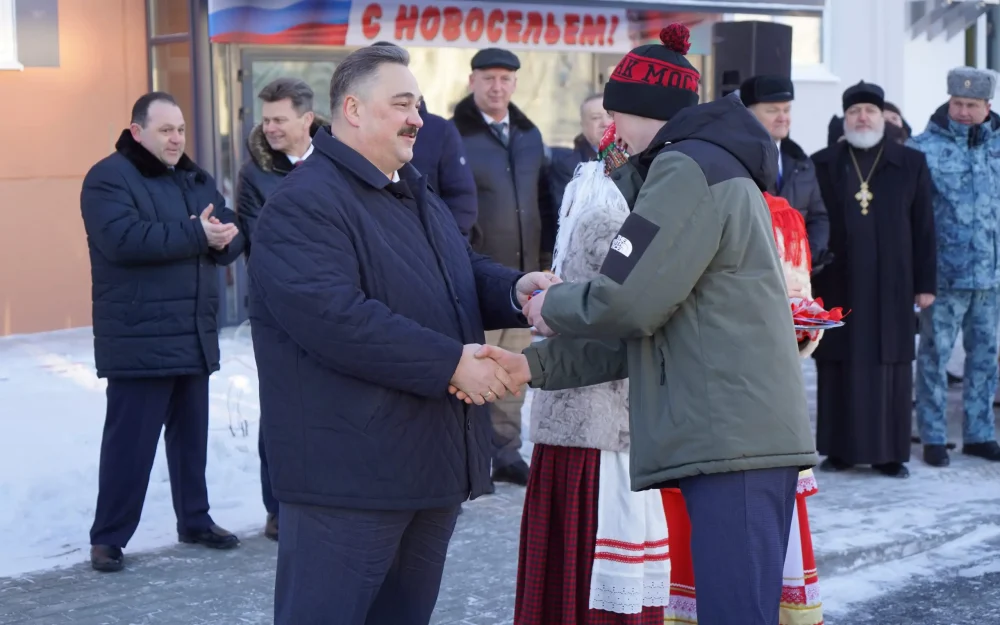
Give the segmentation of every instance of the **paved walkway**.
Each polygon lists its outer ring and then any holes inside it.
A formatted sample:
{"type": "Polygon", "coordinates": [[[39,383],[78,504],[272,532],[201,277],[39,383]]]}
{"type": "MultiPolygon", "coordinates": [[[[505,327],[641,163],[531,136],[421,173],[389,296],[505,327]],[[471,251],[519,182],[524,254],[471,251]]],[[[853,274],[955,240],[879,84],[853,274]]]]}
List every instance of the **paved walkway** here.
{"type": "MultiPolygon", "coordinates": [[[[259,625],[271,624],[273,580],[277,551],[276,544],[259,536],[245,538],[241,548],[226,553],[185,545],[147,554],[128,554],[128,570],[117,574],[97,574],[85,565],[0,581],[0,625],[54,625],[68,623],[79,625],[259,625]]],[[[467,504],[451,544],[447,569],[434,619],[436,625],[499,625],[512,622],[518,539],[523,488],[500,486],[497,494],[467,504]]]]}
{"type": "MultiPolygon", "coordinates": [[[[182,544],[152,553],[128,553],[128,570],[118,574],[96,574],[85,565],[0,580],[0,625],[56,625],[64,623],[87,625],[262,625],[271,623],[272,588],[277,545],[258,536],[248,536],[239,550],[222,553],[182,544]]],[[[964,548],[976,552],[978,543],[967,538],[981,535],[981,544],[996,538],[995,533],[983,532],[997,522],[996,510],[1000,509],[1000,466],[954,454],[953,466],[946,470],[930,469],[918,461],[919,448],[914,447],[913,478],[905,481],[890,480],[865,471],[834,475],[819,474],[820,493],[809,500],[821,580],[830,579],[829,589],[844,598],[855,591],[843,582],[874,568],[917,556],[944,548],[962,537],[964,548]]],[[[466,504],[451,546],[443,586],[434,619],[435,625],[503,625],[512,623],[520,517],[524,489],[500,485],[498,494],[466,504]]],[[[831,615],[827,625],[853,625],[854,619],[831,615]]],[[[958,426],[958,412],[953,409],[952,432],[958,426]]],[[[839,597],[830,596],[831,608],[839,597]]]]}

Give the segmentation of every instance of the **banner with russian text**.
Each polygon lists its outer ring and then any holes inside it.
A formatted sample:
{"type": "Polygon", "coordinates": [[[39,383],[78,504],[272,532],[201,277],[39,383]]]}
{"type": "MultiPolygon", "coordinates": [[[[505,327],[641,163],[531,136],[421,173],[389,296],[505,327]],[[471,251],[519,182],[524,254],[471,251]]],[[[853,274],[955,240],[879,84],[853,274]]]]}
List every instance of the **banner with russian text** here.
{"type": "Polygon", "coordinates": [[[612,8],[581,7],[470,2],[430,3],[423,4],[354,1],[351,8],[347,40],[348,45],[369,45],[380,39],[404,45],[465,48],[496,47],[515,49],[583,50],[614,52],[626,52],[631,49],[626,24],[626,11],[612,8]]]}
{"type": "Polygon", "coordinates": [[[376,41],[390,41],[404,46],[477,48],[500,47],[517,50],[585,51],[623,53],[642,43],[655,40],[660,28],[679,21],[692,29],[691,54],[710,53],[712,23],[720,18],[720,14],[706,13],[625,10],[612,3],[586,6],[536,4],[511,2],[500,4],[466,0],[437,1],[363,0],[209,0],[209,30],[212,43],[354,46],[370,45],[376,41]]]}

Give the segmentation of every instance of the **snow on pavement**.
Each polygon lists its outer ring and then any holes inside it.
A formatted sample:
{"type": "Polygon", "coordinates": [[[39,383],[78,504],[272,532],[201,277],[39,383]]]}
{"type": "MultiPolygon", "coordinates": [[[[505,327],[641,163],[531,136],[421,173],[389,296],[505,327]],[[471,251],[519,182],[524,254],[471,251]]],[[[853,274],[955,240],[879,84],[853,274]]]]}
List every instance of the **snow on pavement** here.
{"type": "MultiPolygon", "coordinates": [[[[90,328],[50,333],[0,338],[0,503],[0,533],[5,539],[0,552],[0,578],[86,561],[97,490],[98,461],[105,406],[105,382],[95,378],[90,328]]],[[[973,565],[978,544],[991,540],[1000,519],[1000,466],[955,454],[949,470],[930,469],[914,458],[911,480],[893,480],[862,471],[839,474],[817,473],[820,492],[808,501],[823,594],[834,609],[856,596],[870,596],[906,582],[909,572],[880,563],[943,548],[950,561],[966,556],[973,565]],[[866,578],[855,568],[876,564],[866,578]],[[967,540],[954,542],[956,532],[967,533],[967,540]]],[[[248,332],[229,330],[222,337],[222,371],[212,376],[207,478],[213,519],[225,528],[243,534],[260,532],[265,515],[260,495],[257,447],[258,416],[256,376],[248,332]]],[[[174,545],[176,531],[163,444],[159,446],[141,523],[127,551],[134,553],[174,545]]],[[[814,379],[811,362],[804,365],[808,384],[814,379]]]]}
{"type": "MultiPolygon", "coordinates": [[[[95,377],[91,328],[84,328],[43,334],[13,336],[0,339],[0,503],[0,535],[5,537],[0,553],[0,577],[76,563],[89,557],[89,534],[96,503],[100,446],[104,419],[106,382],[95,377]]],[[[265,513],[261,500],[257,448],[258,418],[256,379],[248,332],[227,332],[221,342],[222,370],[211,377],[210,390],[211,401],[207,476],[211,514],[218,524],[237,533],[256,532],[262,527],[265,513]]],[[[161,438],[139,529],[126,550],[147,550],[176,543],[176,532],[164,446],[161,438]]]]}

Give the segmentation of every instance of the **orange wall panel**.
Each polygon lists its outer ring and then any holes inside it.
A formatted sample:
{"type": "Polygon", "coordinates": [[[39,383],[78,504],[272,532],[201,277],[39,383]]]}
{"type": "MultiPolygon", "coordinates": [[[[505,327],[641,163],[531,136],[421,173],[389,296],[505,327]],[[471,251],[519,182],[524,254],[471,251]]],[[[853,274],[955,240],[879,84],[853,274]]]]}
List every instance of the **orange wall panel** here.
{"type": "Polygon", "coordinates": [[[28,68],[21,72],[0,70],[0,119],[4,119],[5,148],[0,151],[0,335],[33,332],[90,325],[90,278],[85,235],[79,209],[79,193],[84,175],[94,163],[110,153],[121,130],[126,128],[133,101],[148,90],[145,0],[62,0],[59,4],[60,68],[28,68]]]}

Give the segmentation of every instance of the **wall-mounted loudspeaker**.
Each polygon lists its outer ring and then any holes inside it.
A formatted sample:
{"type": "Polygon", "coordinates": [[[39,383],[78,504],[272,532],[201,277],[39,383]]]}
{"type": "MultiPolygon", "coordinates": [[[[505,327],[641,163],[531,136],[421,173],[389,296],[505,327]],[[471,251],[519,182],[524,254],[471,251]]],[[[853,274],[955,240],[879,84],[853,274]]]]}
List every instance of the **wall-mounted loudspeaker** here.
{"type": "Polygon", "coordinates": [[[740,84],[752,76],[764,74],[791,77],[791,66],[792,28],[788,25],[771,22],[751,21],[718,22],[713,25],[713,44],[712,59],[715,79],[714,92],[717,98],[726,96],[739,88],[740,84]]]}

